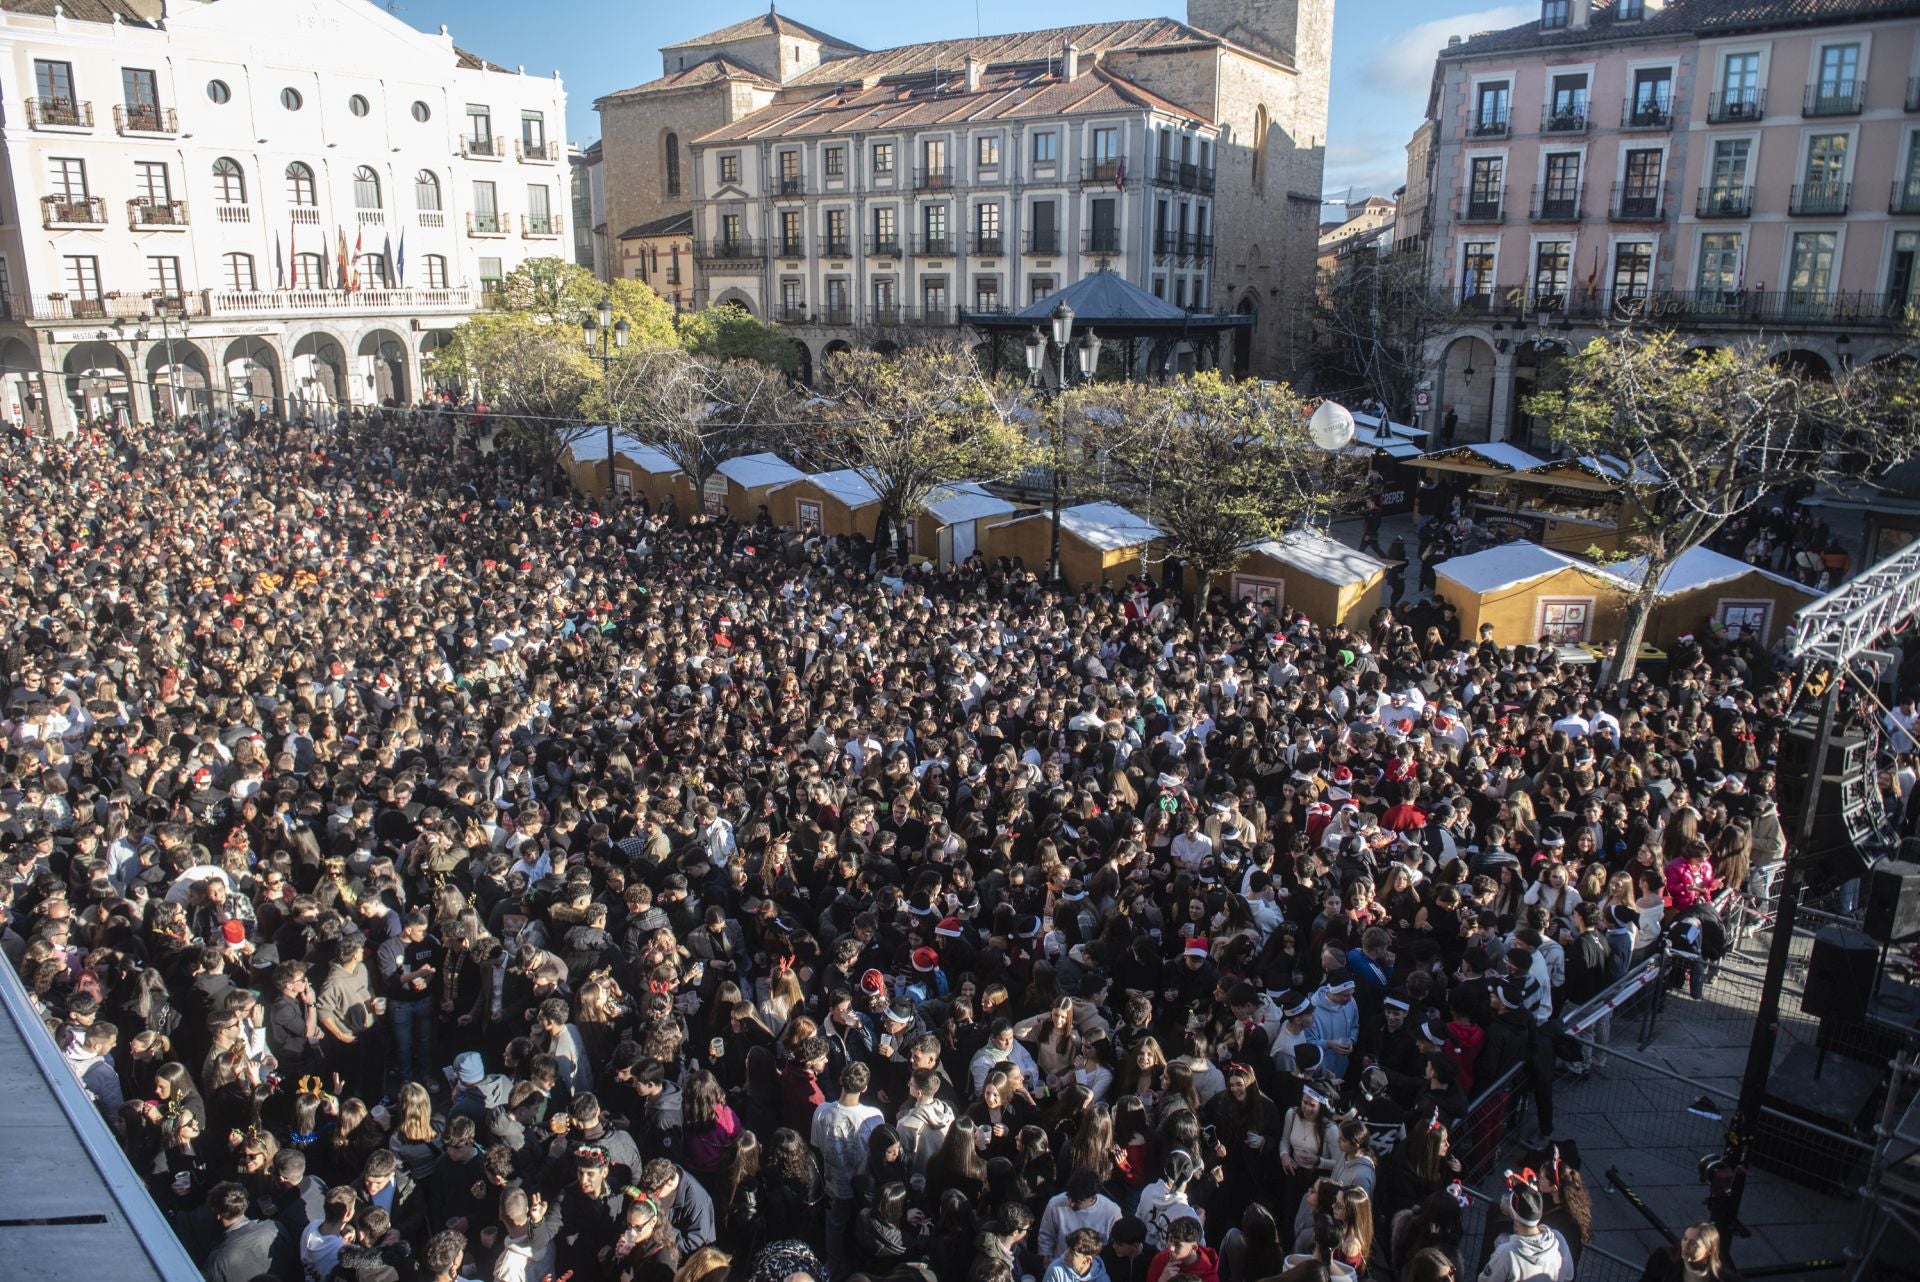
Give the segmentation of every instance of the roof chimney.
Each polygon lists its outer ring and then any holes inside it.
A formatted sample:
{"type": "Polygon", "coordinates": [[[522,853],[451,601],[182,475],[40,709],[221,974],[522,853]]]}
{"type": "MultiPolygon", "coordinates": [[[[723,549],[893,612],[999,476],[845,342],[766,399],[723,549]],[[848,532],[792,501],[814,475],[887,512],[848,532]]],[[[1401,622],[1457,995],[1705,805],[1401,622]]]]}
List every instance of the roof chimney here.
{"type": "Polygon", "coordinates": [[[1457,34],[1448,36],[1446,46],[1449,49],[1457,47],[1463,43],[1463,38],[1457,34]]]}
{"type": "Polygon", "coordinates": [[[1066,81],[1073,81],[1077,79],[1080,71],[1079,62],[1079,56],[1080,52],[1076,44],[1068,43],[1065,47],[1062,68],[1062,78],[1066,81]]]}
{"type": "Polygon", "coordinates": [[[966,90],[969,94],[980,92],[982,76],[985,66],[984,62],[977,57],[969,56],[966,60],[966,90]]]}
{"type": "Polygon", "coordinates": [[[1591,19],[1592,0],[1571,0],[1568,24],[1568,30],[1583,31],[1590,29],[1591,19]]]}

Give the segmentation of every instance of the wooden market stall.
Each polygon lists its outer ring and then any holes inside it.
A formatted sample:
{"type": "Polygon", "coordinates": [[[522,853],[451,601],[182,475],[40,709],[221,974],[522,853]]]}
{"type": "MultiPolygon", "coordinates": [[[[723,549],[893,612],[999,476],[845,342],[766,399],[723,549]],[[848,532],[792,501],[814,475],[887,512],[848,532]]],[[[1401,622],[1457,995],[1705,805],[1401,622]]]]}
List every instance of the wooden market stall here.
{"type": "Polygon", "coordinates": [[[1389,563],[1313,530],[1295,530],[1281,538],[1248,545],[1240,564],[1229,572],[1214,576],[1209,592],[1221,592],[1236,602],[1251,596],[1260,604],[1271,604],[1277,613],[1297,609],[1320,627],[1340,625],[1363,626],[1372,612],[1383,603],[1389,563]]]}
{"type": "MultiPolygon", "coordinates": [[[[1070,588],[1119,580],[1144,571],[1149,548],[1165,534],[1150,522],[1118,504],[1086,503],[1063,509],[1060,520],[1061,574],[1070,588]]],[[[1042,510],[987,525],[982,532],[984,556],[990,557],[1018,557],[1029,571],[1044,575],[1049,561],[1051,534],[1050,512],[1042,510]]]]}
{"type": "MultiPolygon", "coordinates": [[[[1683,634],[1703,639],[1714,634],[1731,639],[1751,639],[1763,648],[1771,645],[1800,609],[1817,599],[1818,593],[1799,582],[1704,547],[1696,547],[1682,554],[1660,579],[1660,600],[1649,622],[1646,641],[1669,651],[1683,634]]],[[[1645,560],[1637,558],[1608,568],[1625,580],[1636,585],[1644,581],[1645,560]]]]}
{"type": "Polygon", "coordinates": [[[880,516],[880,499],[869,480],[854,468],[807,475],[772,488],[768,505],[775,524],[797,530],[809,530],[830,536],[848,536],[857,532],[872,538],[880,516]]]}
{"type": "Polygon", "coordinates": [[[1616,638],[1630,584],[1607,569],[1527,541],[1518,541],[1441,562],[1435,568],[1437,594],[1459,611],[1462,638],[1477,640],[1481,625],[1492,624],[1494,643],[1504,646],[1534,644],[1545,636],[1564,646],[1616,638]]]}
{"type": "Polygon", "coordinates": [[[1355,438],[1349,452],[1359,451],[1371,457],[1371,468],[1381,476],[1383,513],[1389,515],[1411,511],[1418,478],[1409,465],[1422,454],[1420,441],[1427,436],[1425,430],[1389,421],[1384,417],[1353,411],[1356,427],[1355,438]]]}
{"type": "MultiPolygon", "coordinates": [[[[670,494],[683,515],[693,509],[692,483],[666,454],[623,432],[614,433],[615,462],[612,469],[615,492],[644,494],[656,510],[670,494]]],[[[596,427],[572,442],[566,451],[566,465],[576,490],[596,497],[605,497],[607,440],[605,431],[596,427]]]]}
{"type": "Polygon", "coordinates": [[[778,513],[772,513],[772,492],[779,487],[805,478],[805,474],[774,453],[758,453],[729,459],[722,463],[706,481],[704,498],[705,511],[715,515],[729,515],[743,524],[754,523],[761,507],[766,506],[777,521],[778,513]]]}
{"type": "Polygon", "coordinates": [[[1463,445],[1410,460],[1410,466],[1435,473],[1451,483],[1467,514],[1495,540],[1525,540],[1571,553],[1584,553],[1594,547],[1607,554],[1621,551],[1617,489],[1626,465],[1614,460],[1585,458],[1553,460],[1542,458],[1504,441],[1463,445]]]}
{"type": "Polygon", "coordinates": [[[964,561],[981,547],[981,535],[985,524],[1014,514],[1019,510],[1015,504],[992,494],[975,482],[957,482],[938,488],[927,500],[922,511],[909,525],[909,553],[943,567],[964,561]]]}

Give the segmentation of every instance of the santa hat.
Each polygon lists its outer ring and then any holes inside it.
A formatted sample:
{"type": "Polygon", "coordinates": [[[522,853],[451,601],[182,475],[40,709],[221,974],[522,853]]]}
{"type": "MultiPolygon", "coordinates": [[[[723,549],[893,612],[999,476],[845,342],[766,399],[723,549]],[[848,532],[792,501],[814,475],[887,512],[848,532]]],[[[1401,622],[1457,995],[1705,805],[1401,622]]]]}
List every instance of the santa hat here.
{"type": "Polygon", "coordinates": [[[1205,938],[1196,936],[1187,940],[1183,951],[1185,956],[1198,957],[1204,960],[1210,955],[1209,941],[1205,938]]]}
{"type": "Polygon", "coordinates": [[[958,918],[949,916],[941,920],[935,928],[935,933],[937,937],[956,939],[961,938],[963,934],[962,926],[958,918]]]}
{"type": "Polygon", "coordinates": [[[935,971],[939,968],[940,960],[938,954],[933,948],[922,947],[914,950],[911,956],[912,965],[915,970],[923,973],[935,971]]]}
{"type": "Polygon", "coordinates": [[[860,986],[864,992],[877,994],[885,991],[885,978],[879,970],[870,968],[864,972],[860,978],[860,986]]]}

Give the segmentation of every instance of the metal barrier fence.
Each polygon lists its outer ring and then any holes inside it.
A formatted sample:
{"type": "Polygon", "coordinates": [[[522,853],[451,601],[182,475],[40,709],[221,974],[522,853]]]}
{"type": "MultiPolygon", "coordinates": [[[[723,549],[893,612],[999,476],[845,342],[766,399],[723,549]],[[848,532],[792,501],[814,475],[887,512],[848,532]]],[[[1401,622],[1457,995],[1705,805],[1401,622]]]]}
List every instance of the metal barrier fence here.
{"type": "Polygon", "coordinates": [[[1516,1138],[1522,1128],[1531,1094],[1531,1070],[1525,1062],[1512,1066],[1498,1078],[1479,1091],[1464,1117],[1450,1132],[1451,1150],[1461,1161],[1463,1179],[1470,1183],[1478,1182],[1494,1168],[1500,1156],[1516,1138]]]}
{"type": "MultiPolygon", "coordinates": [[[[1510,1230],[1510,1226],[1499,1212],[1497,1199],[1468,1188],[1468,1204],[1462,1211],[1463,1233],[1459,1250],[1462,1267],[1460,1276],[1467,1279],[1479,1277],[1500,1236],[1510,1230]]],[[[1646,1261],[1636,1263],[1592,1244],[1581,1246],[1569,1243],[1576,1256],[1575,1282],[1640,1282],[1644,1275],[1646,1261]]]]}

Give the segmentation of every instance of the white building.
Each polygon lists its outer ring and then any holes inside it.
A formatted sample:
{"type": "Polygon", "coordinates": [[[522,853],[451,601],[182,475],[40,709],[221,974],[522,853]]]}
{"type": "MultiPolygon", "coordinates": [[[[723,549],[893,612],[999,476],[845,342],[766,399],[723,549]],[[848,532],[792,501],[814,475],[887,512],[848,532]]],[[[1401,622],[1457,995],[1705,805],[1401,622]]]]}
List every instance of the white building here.
{"type": "Polygon", "coordinates": [[[283,398],[313,411],[419,397],[422,361],[505,274],[527,258],[571,256],[561,216],[569,198],[562,82],[490,64],[361,0],[0,0],[0,51],[4,51],[4,227],[0,229],[0,414],[61,434],[79,417],[124,412],[138,417],[283,398]]]}

